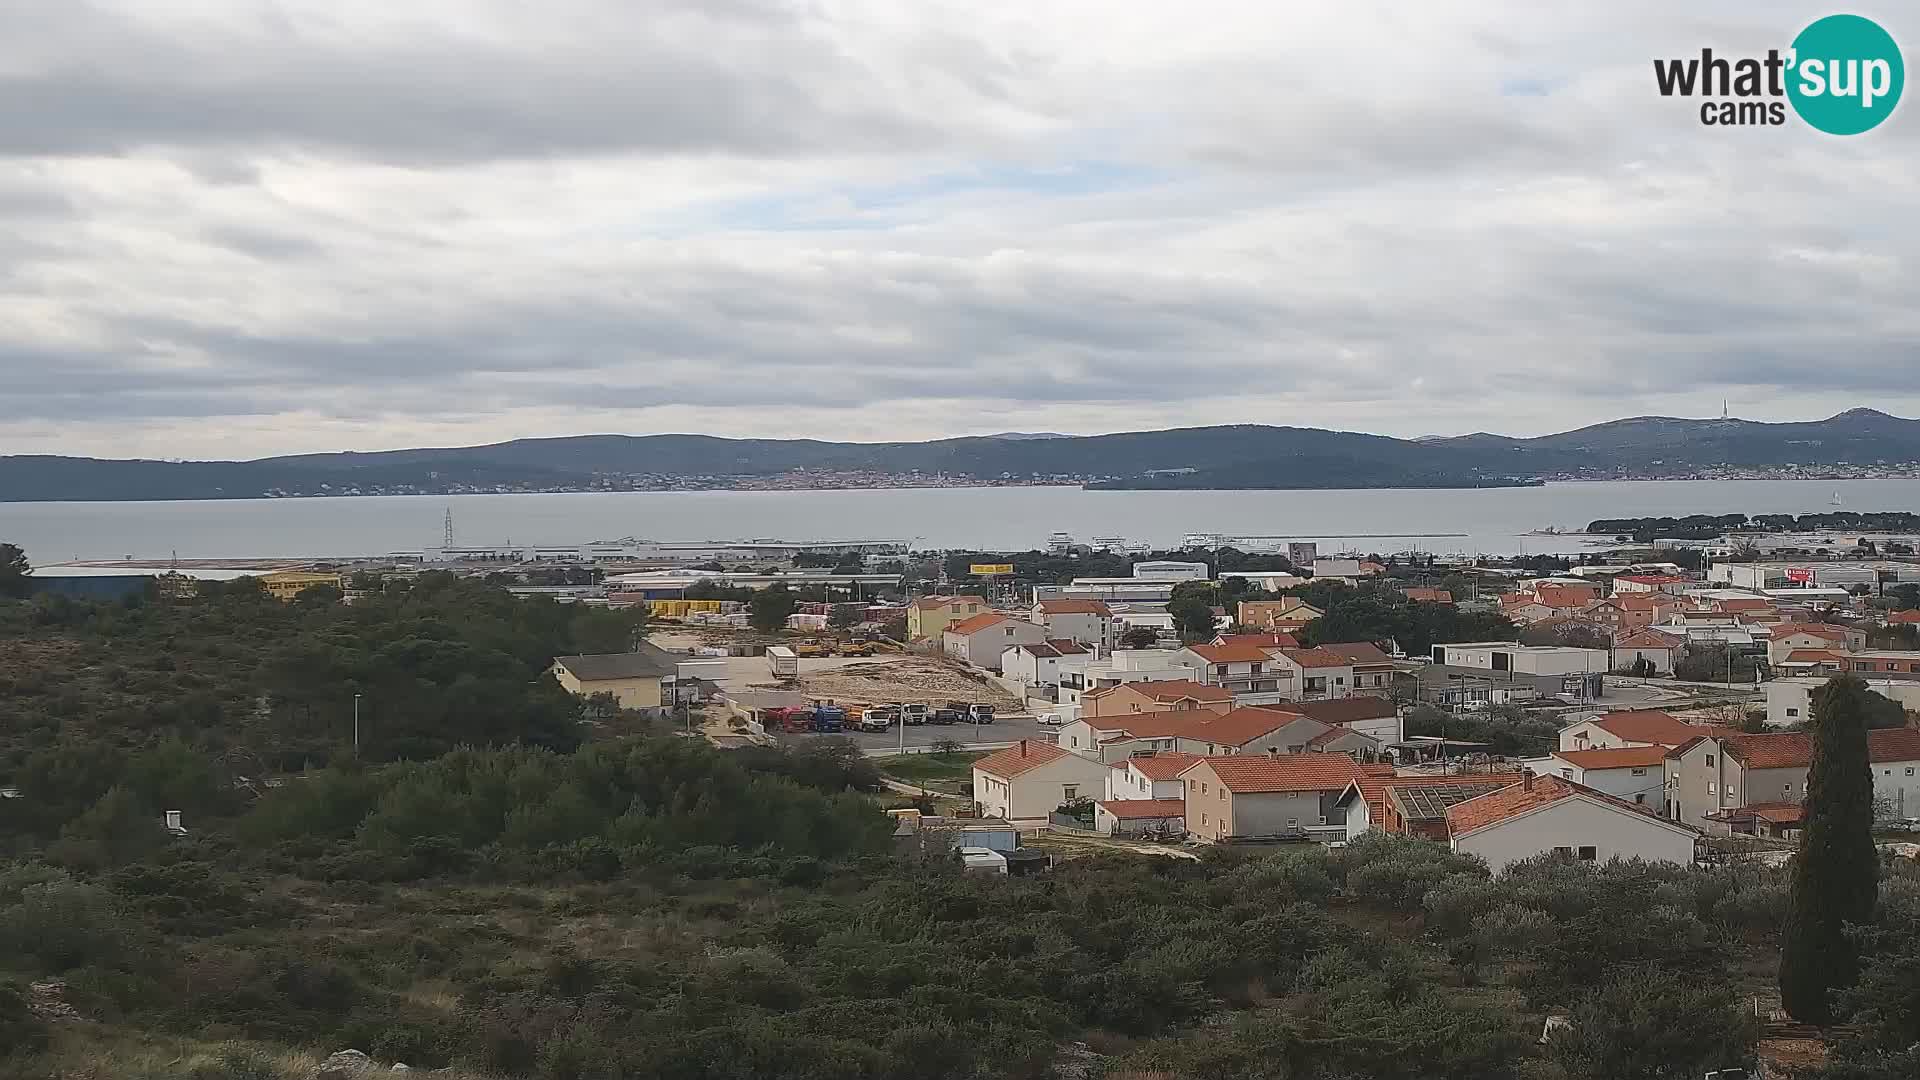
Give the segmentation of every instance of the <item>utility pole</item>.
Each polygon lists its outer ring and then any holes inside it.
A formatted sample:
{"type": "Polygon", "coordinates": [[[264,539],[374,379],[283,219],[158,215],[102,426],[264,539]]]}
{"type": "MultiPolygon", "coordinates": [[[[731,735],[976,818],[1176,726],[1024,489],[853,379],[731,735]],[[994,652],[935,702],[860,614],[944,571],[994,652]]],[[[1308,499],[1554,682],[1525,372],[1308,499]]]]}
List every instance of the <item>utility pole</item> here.
{"type": "Polygon", "coordinates": [[[356,757],[360,755],[360,704],[362,695],[357,692],[353,695],[353,750],[356,757]]]}

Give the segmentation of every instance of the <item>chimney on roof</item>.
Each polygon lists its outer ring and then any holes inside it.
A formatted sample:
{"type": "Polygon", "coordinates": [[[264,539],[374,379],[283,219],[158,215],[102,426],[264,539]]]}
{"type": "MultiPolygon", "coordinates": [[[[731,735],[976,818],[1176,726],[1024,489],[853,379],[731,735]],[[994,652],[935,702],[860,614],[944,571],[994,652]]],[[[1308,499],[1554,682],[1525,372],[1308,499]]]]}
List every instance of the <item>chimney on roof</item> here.
{"type": "Polygon", "coordinates": [[[1020,756],[1024,758],[1028,756],[1028,747],[1027,740],[1023,739],[1019,742],[1020,756]]]}
{"type": "Polygon", "coordinates": [[[1533,787],[1534,774],[1531,770],[1523,769],[1521,783],[1524,790],[1531,791],[1533,787]]]}

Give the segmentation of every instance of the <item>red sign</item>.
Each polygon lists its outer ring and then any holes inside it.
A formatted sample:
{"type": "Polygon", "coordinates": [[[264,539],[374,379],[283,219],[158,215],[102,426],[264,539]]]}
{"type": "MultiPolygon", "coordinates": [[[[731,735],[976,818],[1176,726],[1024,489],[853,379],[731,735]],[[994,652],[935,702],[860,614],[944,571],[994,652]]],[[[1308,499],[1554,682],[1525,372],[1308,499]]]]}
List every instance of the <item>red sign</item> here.
{"type": "Polygon", "coordinates": [[[1812,582],[1814,574],[1811,568],[1789,568],[1786,572],[1786,577],[1788,581],[1802,584],[1812,582]]]}

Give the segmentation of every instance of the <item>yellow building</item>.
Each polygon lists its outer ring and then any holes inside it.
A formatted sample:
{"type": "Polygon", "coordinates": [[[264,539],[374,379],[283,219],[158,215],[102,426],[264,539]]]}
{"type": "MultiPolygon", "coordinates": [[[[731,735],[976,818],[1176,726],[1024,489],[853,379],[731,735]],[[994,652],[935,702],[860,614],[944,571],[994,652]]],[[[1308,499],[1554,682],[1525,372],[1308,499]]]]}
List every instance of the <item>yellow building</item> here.
{"type": "Polygon", "coordinates": [[[956,595],[952,596],[929,596],[918,598],[909,606],[907,614],[908,634],[909,639],[941,638],[947,628],[953,624],[991,610],[986,600],[979,595],[956,595]]]}
{"type": "Polygon", "coordinates": [[[663,685],[677,671],[673,656],[643,641],[637,652],[555,657],[551,670],[562,688],[579,697],[588,698],[598,694],[611,694],[622,710],[659,711],[667,701],[663,685]]]}
{"type": "Polygon", "coordinates": [[[296,571],[282,571],[263,575],[259,579],[264,589],[273,597],[284,602],[293,600],[306,589],[321,586],[330,586],[337,589],[344,589],[344,579],[340,574],[296,571]]]}

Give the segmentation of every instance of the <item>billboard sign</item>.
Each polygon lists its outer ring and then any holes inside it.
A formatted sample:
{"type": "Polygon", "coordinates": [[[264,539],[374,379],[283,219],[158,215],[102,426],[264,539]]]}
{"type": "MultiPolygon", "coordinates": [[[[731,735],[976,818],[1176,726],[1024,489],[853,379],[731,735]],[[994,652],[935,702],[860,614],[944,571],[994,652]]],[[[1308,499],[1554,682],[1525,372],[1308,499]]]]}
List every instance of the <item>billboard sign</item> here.
{"type": "Polygon", "coordinates": [[[1788,581],[1801,584],[1809,583],[1813,580],[1814,574],[1812,568],[1790,568],[1786,570],[1785,575],[1788,581]]]}
{"type": "Polygon", "coordinates": [[[1011,575],[1014,569],[1013,564],[972,564],[969,569],[970,574],[977,576],[998,576],[1011,575]]]}

